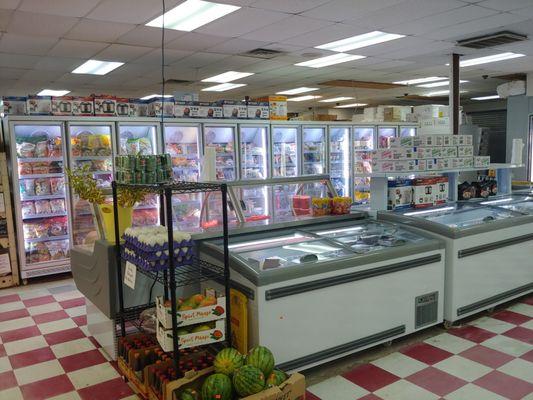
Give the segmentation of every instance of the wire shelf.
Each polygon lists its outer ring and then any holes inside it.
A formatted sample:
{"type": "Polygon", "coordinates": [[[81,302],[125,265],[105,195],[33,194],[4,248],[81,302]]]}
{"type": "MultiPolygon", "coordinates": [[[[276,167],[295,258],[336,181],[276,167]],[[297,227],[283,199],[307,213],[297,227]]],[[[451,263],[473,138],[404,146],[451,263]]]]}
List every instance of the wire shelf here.
{"type": "Polygon", "coordinates": [[[150,184],[138,184],[116,183],[117,188],[130,188],[135,189],[135,188],[149,191],[155,193],[164,193],[167,189],[175,193],[182,193],[180,194],[188,193],[211,192],[221,191],[225,183],[219,184],[215,183],[197,182],[175,181],[166,183],[150,184]]]}

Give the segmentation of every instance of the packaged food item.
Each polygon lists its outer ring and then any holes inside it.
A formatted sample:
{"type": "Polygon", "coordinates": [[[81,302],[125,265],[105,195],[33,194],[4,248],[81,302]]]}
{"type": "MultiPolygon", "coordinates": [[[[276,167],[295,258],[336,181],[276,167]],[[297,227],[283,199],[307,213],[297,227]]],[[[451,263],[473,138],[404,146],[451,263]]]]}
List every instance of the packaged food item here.
{"type": "Polygon", "coordinates": [[[461,200],[470,200],[470,199],[475,197],[476,193],[476,191],[474,187],[469,183],[465,181],[466,182],[464,182],[458,186],[458,199],[461,200]]]}
{"type": "Polygon", "coordinates": [[[313,216],[322,216],[331,214],[331,200],[328,198],[312,198],[312,212],[313,216]]]}
{"type": "Polygon", "coordinates": [[[32,173],[37,175],[38,174],[45,174],[50,173],[49,164],[50,163],[44,162],[34,162],[36,163],[32,163],[32,173]]]}
{"type": "Polygon", "coordinates": [[[68,229],[67,218],[65,217],[55,217],[49,219],[47,227],[47,232],[48,236],[62,236],[67,234],[68,233],[68,229]]]}
{"type": "Polygon", "coordinates": [[[19,165],[19,175],[28,175],[32,174],[32,163],[26,162],[20,162],[19,165]]]}
{"type": "Polygon", "coordinates": [[[38,214],[49,214],[51,213],[51,209],[50,202],[49,200],[36,200],[35,203],[35,213],[38,214]]]}
{"type": "Polygon", "coordinates": [[[63,171],[63,162],[59,161],[57,161],[49,163],[49,169],[48,173],[62,173],[63,171]]]}
{"type": "Polygon", "coordinates": [[[21,207],[22,217],[24,218],[33,215],[35,215],[36,212],[34,202],[32,201],[25,201],[21,202],[21,207]]]}
{"type": "Polygon", "coordinates": [[[62,156],[61,137],[55,137],[51,139],[50,139],[48,143],[48,153],[49,157],[60,157],[62,156]]]}
{"type": "Polygon", "coordinates": [[[47,242],[38,242],[33,245],[30,249],[29,260],[30,263],[36,263],[50,261],[51,259],[51,255],[46,243],[47,242]]]}
{"type": "Polygon", "coordinates": [[[65,185],[64,178],[52,178],[49,180],[50,184],[50,191],[52,195],[63,194],[64,194],[65,189],[65,185]]]}
{"type": "Polygon", "coordinates": [[[24,158],[31,158],[35,157],[35,144],[27,142],[22,142],[24,143],[17,144],[17,152],[19,157],[24,158]]]}
{"type": "Polygon", "coordinates": [[[64,199],[53,199],[51,200],[50,201],[50,205],[51,213],[63,213],[66,211],[64,199]]]}
{"type": "Polygon", "coordinates": [[[23,197],[26,196],[34,196],[35,194],[35,184],[34,186],[35,180],[33,179],[24,179],[19,182],[20,193],[23,197]]]}
{"type": "Polygon", "coordinates": [[[48,140],[44,141],[40,141],[36,143],[35,148],[35,157],[38,157],[45,158],[49,156],[49,151],[48,140]]]}
{"type": "Polygon", "coordinates": [[[352,203],[352,199],[349,197],[345,197],[337,196],[332,199],[332,204],[331,213],[335,215],[340,215],[349,214],[350,212],[350,208],[352,203]]]}
{"type": "Polygon", "coordinates": [[[65,259],[67,256],[67,250],[61,241],[54,241],[50,242],[46,242],[47,247],[50,257],[51,260],[58,260],[65,259]]]}
{"type": "Polygon", "coordinates": [[[34,192],[36,196],[45,195],[49,195],[51,191],[50,188],[50,183],[49,179],[45,178],[34,179],[34,192]]]}

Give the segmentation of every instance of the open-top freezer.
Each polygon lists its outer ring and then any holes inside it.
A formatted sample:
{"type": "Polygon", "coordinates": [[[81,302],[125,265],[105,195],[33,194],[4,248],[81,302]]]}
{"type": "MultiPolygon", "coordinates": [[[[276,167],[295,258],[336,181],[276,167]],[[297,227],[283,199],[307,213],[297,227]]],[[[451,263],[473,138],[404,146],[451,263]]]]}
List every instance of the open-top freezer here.
{"type": "MultiPolygon", "coordinates": [[[[317,223],[312,221],[292,227],[276,227],[253,233],[232,232],[229,249],[234,286],[248,296],[251,325],[249,331],[251,346],[262,345],[272,350],[280,368],[290,371],[308,368],[393,339],[441,322],[443,317],[444,259],[443,243],[424,234],[392,223],[377,222],[352,216],[344,216],[317,223]],[[298,338],[289,342],[286,337],[298,338]]],[[[199,256],[219,264],[223,250],[221,238],[200,240],[199,256]]]]}
{"type": "Polygon", "coordinates": [[[439,207],[421,210],[403,210],[396,212],[378,212],[379,220],[393,221],[415,227],[443,240],[446,244],[446,268],[445,319],[450,323],[501,303],[533,291],[533,269],[530,262],[533,257],[533,216],[501,207],[485,205],[477,203],[452,203],[439,207]]]}

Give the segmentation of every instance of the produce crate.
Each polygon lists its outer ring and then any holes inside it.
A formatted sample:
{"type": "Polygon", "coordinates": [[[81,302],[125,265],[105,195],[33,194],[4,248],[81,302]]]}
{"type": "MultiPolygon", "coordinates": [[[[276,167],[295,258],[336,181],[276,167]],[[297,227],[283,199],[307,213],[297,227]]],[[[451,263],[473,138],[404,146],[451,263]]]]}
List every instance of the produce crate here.
{"type": "MultiPolygon", "coordinates": [[[[183,349],[215,343],[224,341],[226,337],[225,319],[220,319],[216,321],[215,328],[195,333],[185,334],[179,336],[178,345],[179,349],[183,349]]],[[[157,326],[157,339],[163,350],[169,352],[173,350],[173,342],[172,329],[165,329],[162,324],[158,323],[157,326]]]]}
{"type": "Polygon", "coordinates": [[[118,366],[119,370],[129,381],[133,386],[134,391],[140,396],[145,399],[148,399],[148,388],[144,380],[141,381],[135,371],[132,370],[122,357],[119,357],[117,361],[118,361],[118,366]]]}
{"type": "MultiPolygon", "coordinates": [[[[181,311],[177,311],[177,326],[187,326],[205,322],[209,322],[225,318],[226,312],[226,297],[218,297],[216,305],[181,311]]],[[[157,319],[164,329],[171,329],[172,325],[172,314],[170,306],[165,307],[163,297],[158,295],[156,298],[156,303],[157,319]]]]}
{"type": "MultiPolygon", "coordinates": [[[[208,376],[214,372],[214,367],[210,367],[199,371],[190,371],[186,372],[184,377],[180,379],[170,382],[166,385],[161,396],[155,392],[153,387],[149,386],[148,389],[148,400],[172,400],[173,392],[175,388],[183,387],[185,385],[189,385],[188,388],[194,388],[199,391],[201,390],[201,383],[203,383],[203,379],[199,379],[208,376]]],[[[160,368],[165,368],[163,367],[157,367],[160,368]]]]}

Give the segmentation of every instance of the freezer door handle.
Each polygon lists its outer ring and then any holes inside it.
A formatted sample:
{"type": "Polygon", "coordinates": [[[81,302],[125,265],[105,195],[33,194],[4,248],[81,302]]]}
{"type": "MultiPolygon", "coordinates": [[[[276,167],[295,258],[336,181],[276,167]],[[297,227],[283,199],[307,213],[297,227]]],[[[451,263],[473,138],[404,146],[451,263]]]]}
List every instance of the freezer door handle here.
{"type": "Polygon", "coordinates": [[[467,249],[459,250],[458,253],[458,258],[463,258],[486,252],[513,245],[522,243],[533,240],[533,234],[528,234],[517,237],[478,246],[467,249]]]}
{"type": "Polygon", "coordinates": [[[298,294],[347,283],[370,278],[401,271],[426,265],[436,263],[441,261],[441,253],[429,256],[392,264],[366,270],[312,281],[268,290],[264,293],[266,301],[298,294]]]}

